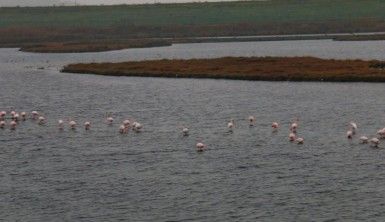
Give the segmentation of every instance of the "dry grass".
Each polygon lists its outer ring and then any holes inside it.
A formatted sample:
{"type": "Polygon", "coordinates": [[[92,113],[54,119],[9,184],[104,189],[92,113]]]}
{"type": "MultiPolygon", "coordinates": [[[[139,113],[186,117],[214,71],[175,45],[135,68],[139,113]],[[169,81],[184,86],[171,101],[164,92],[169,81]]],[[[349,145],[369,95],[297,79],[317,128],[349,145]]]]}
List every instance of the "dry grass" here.
{"type": "Polygon", "coordinates": [[[225,58],[209,59],[173,60],[159,60],[134,62],[110,63],[71,64],[63,68],[62,72],[79,73],[89,73],[102,75],[121,76],[167,77],[188,78],[217,78],[230,79],[253,80],[284,81],[354,81],[385,82],[385,71],[383,68],[383,62],[377,61],[321,59],[312,57],[223,57],[225,58]]]}

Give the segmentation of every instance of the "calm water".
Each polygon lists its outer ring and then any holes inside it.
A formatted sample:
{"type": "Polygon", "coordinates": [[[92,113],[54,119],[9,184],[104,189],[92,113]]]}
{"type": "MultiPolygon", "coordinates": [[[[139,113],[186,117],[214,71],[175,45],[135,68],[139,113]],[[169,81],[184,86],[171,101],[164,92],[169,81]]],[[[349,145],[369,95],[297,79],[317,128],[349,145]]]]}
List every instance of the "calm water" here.
{"type": "Polygon", "coordinates": [[[109,77],[89,75],[63,74],[57,71],[63,64],[81,61],[117,61],[158,58],[218,57],[228,55],[281,55],[307,55],[335,58],[385,59],[384,42],[335,42],[325,40],[311,41],[175,45],[171,47],[127,50],[103,53],[65,54],[35,54],[18,52],[14,49],[0,49],[0,109],[8,109],[12,106],[19,111],[39,110],[47,117],[47,126],[39,126],[31,120],[21,124],[16,131],[0,130],[0,219],[7,221],[203,221],[317,221],[362,220],[383,221],[385,200],[385,150],[358,144],[358,138],[348,141],[345,137],[348,121],[355,120],[359,126],[358,135],[374,136],[377,129],[385,127],[385,84],[363,83],[302,83],[120,77],[109,77]],[[118,123],[111,127],[105,126],[104,117],[106,112],[112,112],[117,122],[129,117],[140,121],[145,126],[142,133],[117,134],[118,123]],[[87,133],[83,130],[58,132],[55,122],[59,119],[75,118],[80,124],[88,120],[92,122],[92,130],[87,133]],[[290,144],[287,140],[289,123],[295,116],[300,118],[299,135],[305,138],[305,145],[290,144]],[[196,153],[195,144],[200,140],[209,145],[205,153],[196,153]],[[237,126],[233,134],[228,132],[226,126],[230,118],[235,118],[237,126]],[[250,115],[256,115],[257,125],[249,129],[246,119],[250,115]],[[272,134],[270,124],[274,121],[281,122],[281,130],[272,134]],[[181,125],[190,127],[190,137],[182,137],[180,131],[181,125]]]}

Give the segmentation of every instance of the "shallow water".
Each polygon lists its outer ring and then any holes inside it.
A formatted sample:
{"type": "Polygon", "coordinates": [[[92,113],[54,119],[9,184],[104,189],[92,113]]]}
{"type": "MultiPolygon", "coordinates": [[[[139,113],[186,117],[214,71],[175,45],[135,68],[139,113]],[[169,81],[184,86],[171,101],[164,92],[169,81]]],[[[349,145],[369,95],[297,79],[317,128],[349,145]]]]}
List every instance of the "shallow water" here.
{"type": "Polygon", "coordinates": [[[359,126],[358,135],[374,136],[377,129],[384,127],[385,84],[357,83],[273,82],[123,77],[110,77],[90,75],[64,74],[57,72],[64,63],[84,61],[122,61],[130,59],[161,58],[219,57],[229,55],[307,55],[336,58],[344,58],[385,59],[383,42],[335,42],[324,40],[253,43],[190,44],[159,48],[126,50],[103,53],[61,54],[35,54],[18,52],[14,49],[0,49],[0,109],[14,108],[20,111],[38,110],[46,116],[48,123],[42,127],[31,121],[23,122],[16,131],[0,130],[0,218],[9,221],[52,221],[56,220],[83,221],[114,221],[118,220],[141,221],[268,221],[383,220],[385,169],[385,151],[358,144],[358,138],[348,141],[345,137],[348,121],[355,120],[359,126]],[[60,133],[56,128],[56,120],[73,118],[81,124],[89,120],[93,123],[91,131],[87,132],[79,128],[75,133],[67,129],[60,133]],[[143,133],[117,134],[118,123],[127,117],[136,119],[144,125],[143,133]],[[299,135],[305,138],[305,144],[299,146],[287,141],[289,123],[295,116],[300,118],[299,135]],[[113,112],[116,122],[113,127],[105,126],[104,117],[106,112],[113,112]],[[195,152],[195,143],[201,140],[208,145],[208,151],[201,153],[195,152]],[[237,126],[232,134],[227,131],[226,124],[230,118],[234,118],[237,126]],[[246,119],[249,115],[256,115],[256,127],[249,128],[246,119]],[[274,120],[280,122],[282,128],[276,133],[272,133],[270,125],[274,120]],[[190,127],[190,137],[181,137],[180,126],[190,127]]]}

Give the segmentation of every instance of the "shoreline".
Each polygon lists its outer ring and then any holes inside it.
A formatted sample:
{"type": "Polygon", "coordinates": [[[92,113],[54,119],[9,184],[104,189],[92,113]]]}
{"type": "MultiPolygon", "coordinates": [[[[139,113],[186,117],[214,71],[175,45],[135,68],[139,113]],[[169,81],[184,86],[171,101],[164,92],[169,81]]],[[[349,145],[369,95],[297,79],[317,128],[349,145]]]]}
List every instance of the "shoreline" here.
{"type": "MultiPolygon", "coordinates": [[[[282,35],[272,35],[250,36],[233,36],[209,37],[163,38],[156,38],[116,40],[108,40],[72,42],[51,42],[35,44],[22,45],[19,50],[23,52],[40,53],[73,53],[96,52],[102,52],[135,48],[146,48],[168,46],[175,44],[202,43],[212,43],[235,42],[250,42],[273,41],[288,41],[311,40],[322,40],[329,39],[335,41],[370,41],[385,40],[385,32],[380,32],[376,33],[352,33],[314,34],[282,35]]],[[[2,46],[0,43],[0,49],[2,46]]]]}
{"type": "Polygon", "coordinates": [[[161,60],[138,61],[115,63],[83,63],[66,65],[61,71],[67,73],[90,74],[113,76],[163,77],[168,78],[198,78],[221,79],[247,80],[262,81],[318,81],[341,82],[385,82],[385,62],[374,60],[369,61],[357,60],[347,60],[321,59],[313,57],[222,57],[224,58],[208,59],[170,60],[165,59],[161,60]]]}

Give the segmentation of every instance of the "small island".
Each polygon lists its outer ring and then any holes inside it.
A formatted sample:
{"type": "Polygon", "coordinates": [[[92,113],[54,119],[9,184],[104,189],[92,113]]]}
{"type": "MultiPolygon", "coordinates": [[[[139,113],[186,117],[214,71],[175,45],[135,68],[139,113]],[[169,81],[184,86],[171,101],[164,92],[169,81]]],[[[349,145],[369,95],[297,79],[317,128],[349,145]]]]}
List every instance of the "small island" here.
{"type": "Polygon", "coordinates": [[[359,60],[346,60],[324,59],[309,57],[222,57],[224,58],[206,59],[168,60],[133,61],[116,63],[87,63],[71,64],[64,67],[61,72],[92,74],[114,76],[166,77],[177,78],[202,78],[225,79],[248,80],[281,81],[324,81],[347,82],[355,82],[359,81],[368,82],[385,82],[385,62],[374,60],[369,61],[359,60]]]}

